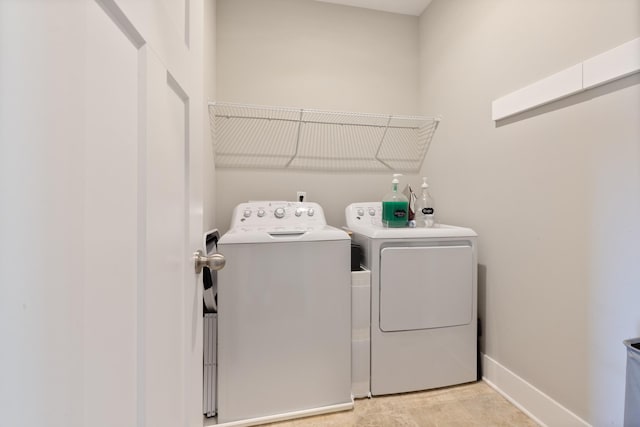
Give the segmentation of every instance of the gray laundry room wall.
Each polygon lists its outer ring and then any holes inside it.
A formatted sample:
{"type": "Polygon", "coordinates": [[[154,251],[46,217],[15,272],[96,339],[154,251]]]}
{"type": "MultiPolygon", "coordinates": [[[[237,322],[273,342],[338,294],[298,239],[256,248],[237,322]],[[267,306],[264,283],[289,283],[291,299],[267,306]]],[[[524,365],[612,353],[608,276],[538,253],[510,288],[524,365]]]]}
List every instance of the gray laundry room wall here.
{"type": "MultiPolygon", "coordinates": [[[[418,17],[367,10],[307,0],[217,0],[216,101],[352,112],[415,115],[418,111],[418,17]]],[[[306,190],[309,200],[321,203],[330,224],[341,227],[344,223],[344,209],[350,202],[380,200],[391,187],[391,174],[343,173],[280,170],[222,169],[216,170],[216,215],[218,226],[223,231],[228,228],[232,210],[238,203],[249,200],[295,200],[296,190],[306,190]]],[[[414,176],[403,181],[419,184],[419,179],[414,176]]]]}
{"type": "MultiPolygon", "coordinates": [[[[480,290],[480,311],[484,321],[483,353],[593,426],[622,426],[624,398],[625,354],[622,339],[640,335],[640,254],[637,247],[640,233],[640,73],[497,123],[491,120],[491,101],[640,36],[640,2],[636,0],[484,1],[434,0],[420,18],[421,80],[420,100],[422,112],[436,111],[444,116],[425,166],[433,180],[433,194],[442,215],[453,222],[471,225],[479,234],[480,290]]],[[[547,425],[585,425],[574,424],[546,422],[547,425]]]]}
{"type": "MultiPolygon", "coordinates": [[[[526,385],[523,406],[543,397],[546,407],[529,406],[533,416],[559,416],[546,425],[620,426],[623,420],[625,353],[621,340],[640,335],[640,261],[636,246],[640,232],[640,73],[496,123],[491,120],[491,101],[639,36],[640,32],[640,0],[434,0],[420,18],[301,0],[217,0],[214,97],[217,101],[390,114],[440,114],[443,118],[421,172],[403,180],[419,186],[421,174],[428,174],[441,221],[473,227],[479,234],[479,310],[485,330],[481,345],[486,363],[526,385]]],[[[336,173],[276,170],[216,169],[215,186],[207,195],[216,214],[206,213],[223,232],[228,227],[232,209],[237,203],[252,199],[293,199],[297,190],[307,190],[309,199],[322,204],[332,225],[343,225],[343,208],[352,201],[379,200],[390,186],[388,174],[336,173]]]]}

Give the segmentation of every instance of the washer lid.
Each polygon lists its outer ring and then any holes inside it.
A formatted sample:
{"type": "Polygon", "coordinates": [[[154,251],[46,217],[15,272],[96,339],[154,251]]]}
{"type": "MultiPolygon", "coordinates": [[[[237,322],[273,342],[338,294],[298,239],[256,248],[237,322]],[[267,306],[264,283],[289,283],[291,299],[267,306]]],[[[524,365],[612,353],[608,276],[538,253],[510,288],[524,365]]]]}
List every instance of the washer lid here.
{"type": "Polygon", "coordinates": [[[223,235],[219,242],[220,245],[231,244],[272,243],[299,242],[330,241],[339,240],[351,240],[346,232],[331,226],[326,225],[321,227],[237,227],[229,231],[223,235]]]}

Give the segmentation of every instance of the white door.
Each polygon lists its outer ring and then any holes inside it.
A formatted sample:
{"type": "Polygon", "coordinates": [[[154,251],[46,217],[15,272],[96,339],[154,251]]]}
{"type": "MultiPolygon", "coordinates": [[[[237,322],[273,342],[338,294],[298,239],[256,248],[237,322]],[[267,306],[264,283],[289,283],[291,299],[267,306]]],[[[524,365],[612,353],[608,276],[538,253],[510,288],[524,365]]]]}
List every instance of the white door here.
{"type": "Polygon", "coordinates": [[[202,191],[201,174],[204,102],[202,98],[201,0],[0,0],[0,426],[201,426],[202,343],[201,338],[201,294],[190,254],[202,244],[202,191]]]}

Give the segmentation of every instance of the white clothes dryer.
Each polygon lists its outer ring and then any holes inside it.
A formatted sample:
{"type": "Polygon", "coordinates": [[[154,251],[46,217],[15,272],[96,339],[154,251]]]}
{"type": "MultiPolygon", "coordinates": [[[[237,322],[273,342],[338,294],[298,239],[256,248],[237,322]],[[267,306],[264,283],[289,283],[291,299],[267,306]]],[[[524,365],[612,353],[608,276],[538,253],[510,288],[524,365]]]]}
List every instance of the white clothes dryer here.
{"type": "Polygon", "coordinates": [[[252,424],[352,408],[351,387],[351,337],[350,238],[345,231],[327,225],[322,208],[317,203],[306,203],[266,201],[243,203],[235,207],[230,230],[219,240],[218,249],[226,258],[226,267],[218,272],[218,394],[218,424],[250,419],[252,424]]]}
{"type": "Polygon", "coordinates": [[[441,225],[431,228],[386,228],[381,225],[381,202],[353,203],[346,208],[346,222],[354,241],[362,246],[364,266],[371,271],[371,395],[380,395],[428,389],[475,381],[477,376],[477,234],[469,228],[441,225]]]}

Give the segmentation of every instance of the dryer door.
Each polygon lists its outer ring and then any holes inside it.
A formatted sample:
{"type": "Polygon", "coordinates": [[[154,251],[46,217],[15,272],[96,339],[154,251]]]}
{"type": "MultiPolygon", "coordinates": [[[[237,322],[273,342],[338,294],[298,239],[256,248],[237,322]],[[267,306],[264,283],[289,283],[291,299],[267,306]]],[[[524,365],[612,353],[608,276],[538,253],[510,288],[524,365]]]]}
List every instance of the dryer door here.
{"type": "Polygon", "coordinates": [[[381,250],[380,275],[380,329],[385,332],[447,327],[469,324],[472,320],[473,306],[473,255],[471,246],[461,245],[455,246],[410,247],[387,247],[381,250]]]}

